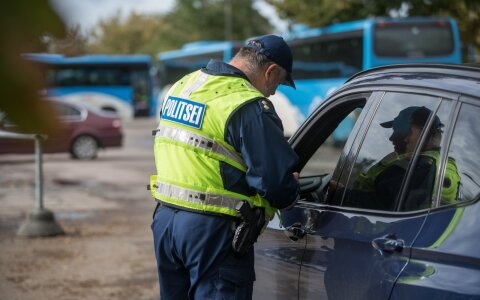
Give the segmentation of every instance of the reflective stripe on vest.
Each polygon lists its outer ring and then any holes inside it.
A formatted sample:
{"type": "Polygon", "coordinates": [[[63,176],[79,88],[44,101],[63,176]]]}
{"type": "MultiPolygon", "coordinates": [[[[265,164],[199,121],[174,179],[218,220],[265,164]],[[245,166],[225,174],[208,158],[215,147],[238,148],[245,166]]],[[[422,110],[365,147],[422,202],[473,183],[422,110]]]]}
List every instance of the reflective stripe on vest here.
{"type": "Polygon", "coordinates": [[[197,90],[205,83],[208,78],[209,75],[205,73],[201,72],[196,81],[182,91],[180,95],[182,97],[187,98],[191,95],[190,94],[197,90]]]}
{"type": "MultiPolygon", "coordinates": [[[[154,187],[157,193],[175,199],[193,204],[202,205],[210,205],[227,209],[235,211],[235,207],[244,200],[242,200],[224,195],[218,194],[206,193],[202,193],[197,191],[184,188],[172,185],[157,182],[154,187]]],[[[162,202],[161,200],[158,201],[162,202]]]]}
{"type": "Polygon", "coordinates": [[[212,152],[225,157],[235,162],[243,167],[241,171],[246,171],[246,166],[242,157],[235,151],[231,151],[219,143],[214,140],[204,136],[197,134],[191,132],[180,128],[164,125],[160,125],[156,132],[155,137],[167,138],[192,146],[212,152]]]}

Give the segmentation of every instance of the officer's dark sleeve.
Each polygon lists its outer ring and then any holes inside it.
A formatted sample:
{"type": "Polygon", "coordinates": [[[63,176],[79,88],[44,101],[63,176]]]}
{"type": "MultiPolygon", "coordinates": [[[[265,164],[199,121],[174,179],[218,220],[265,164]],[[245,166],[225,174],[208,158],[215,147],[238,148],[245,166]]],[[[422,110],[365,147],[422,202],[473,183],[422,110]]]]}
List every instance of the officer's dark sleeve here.
{"type": "Polygon", "coordinates": [[[245,180],[249,188],[269,201],[272,206],[279,209],[286,208],[294,202],[298,194],[299,186],[292,174],[298,165],[298,157],[285,139],[281,122],[271,102],[266,99],[262,99],[245,105],[235,112],[228,124],[227,131],[227,139],[242,155],[247,166],[247,171],[245,180]]]}

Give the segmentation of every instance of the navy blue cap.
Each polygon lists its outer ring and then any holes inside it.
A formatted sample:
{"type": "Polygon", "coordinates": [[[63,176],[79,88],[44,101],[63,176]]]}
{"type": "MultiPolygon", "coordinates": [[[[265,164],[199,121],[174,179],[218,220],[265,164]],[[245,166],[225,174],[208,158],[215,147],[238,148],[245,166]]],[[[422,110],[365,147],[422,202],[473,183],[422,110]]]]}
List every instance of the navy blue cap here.
{"type": "MultiPolygon", "coordinates": [[[[432,111],[424,106],[421,107],[415,106],[404,108],[393,120],[381,123],[380,125],[385,128],[393,128],[394,134],[406,136],[410,133],[410,127],[412,123],[421,127],[424,127],[429,117],[432,113],[432,111]]],[[[444,125],[440,121],[439,117],[435,115],[433,122],[432,127],[436,129],[440,128],[444,125]]]]}
{"type": "Polygon", "coordinates": [[[287,74],[286,80],[282,84],[295,88],[296,88],[293,80],[291,74],[292,73],[293,57],[292,53],[289,47],[282,37],[274,35],[265,35],[260,37],[249,40],[245,46],[256,50],[256,52],[265,55],[269,59],[279,65],[286,70],[287,74]]]}

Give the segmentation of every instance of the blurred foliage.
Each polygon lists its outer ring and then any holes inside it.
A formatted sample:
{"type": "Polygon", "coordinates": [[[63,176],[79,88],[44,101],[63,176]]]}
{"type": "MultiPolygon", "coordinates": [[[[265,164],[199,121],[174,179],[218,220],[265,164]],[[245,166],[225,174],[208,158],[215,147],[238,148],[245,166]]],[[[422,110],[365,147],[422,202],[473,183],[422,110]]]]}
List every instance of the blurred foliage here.
{"type": "Polygon", "coordinates": [[[123,21],[120,11],[111,18],[100,21],[96,29],[92,31],[93,42],[88,46],[88,52],[93,53],[118,54],[133,54],[146,53],[155,57],[159,52],[178,48],[187,42],[202,40],[223,40],[227,39],[242,40],[254,35],[266,34],[272,31],[272,25],[252,7],[254,0],[177,0],[173,9],[166,14],[149,15],[132,13],[123,21]]]}
{"type": "Polygon", "coordinates": [[[474,45],[478,53],[480,49],[480,0],[474,0],[374,0],[288,0],[264,0],[268,3],[275,7],[280,17],[289,20],[293,23],[302,23],[313,27],[318,26],[324,26],[333,23],[361,19],[374,16],[388,16],[393,13],[414,16],[442,16],[453,17],[457,22],[459,27],[462,43],[465,45],[474,45]]]}
{"type": "Polygon", "coordinates": [[[96,29],[92,31],[93,43],[90,43],[88,49],[90,53],[113,54],[145,54],[156,55],[162,42],[163,31],[170,26],[163,20],[163,17],[159,15],[152,16],[135,13],[131,13],[126,20],[122,20],[120,11],[110,19],[100,21],[96,29]]]}
{"type": "Polygon", "coordinates": [[[176,47],[186,42],[202,40],[243,40],[252,36],[270,33],[273,29],[266,18],[261,15],[253,7],[253,0],[176,0],[176,4],[173,10],[165,16],[167,22],[174,25],[174,30],[171,34],[175,39],[176,47]]]}
{"type": "Polygon", "coordinates": [[[274,6],[280,18],[287,19],[294,23],[302,23],[312,27],[321,26],[325,26],[333,23],[361,19],[376,15],[381,16],[388,15],[388,11],[387,6],[397,7],[403,1],[393,0],[381,0],[377,1],[363,0],[297,0],[264,0],[268,3],[274,6]]]}
{"type": "Polygon", "coordinates": [[[0,31],[2,39],[2,47],[0,47],[0,89],[2,97],[0,99],[0,110],[8,117],[10,121],[18,125],[20,130],[28,132],[39,132],[48,133],[53,131],[58,125],[53,117],[53,108],[40,101],[38,92],[41,88],[42,79],[39,70],[21,58],[21,53],[46,51],[45,45],[41,39],[47,35],[60,36],[64,35],[64,25],[57,15],[51,9],[47,0],[30,1],[26,0],[17,0],[13,1],[0,1],[0,31]]]}

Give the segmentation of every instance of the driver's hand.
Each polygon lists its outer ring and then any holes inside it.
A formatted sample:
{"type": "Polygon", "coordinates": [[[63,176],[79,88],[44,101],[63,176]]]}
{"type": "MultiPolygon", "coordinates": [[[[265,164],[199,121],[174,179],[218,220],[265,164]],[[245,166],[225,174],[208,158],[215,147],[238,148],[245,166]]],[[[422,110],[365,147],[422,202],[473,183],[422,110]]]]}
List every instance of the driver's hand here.
{"type": "Polygon", "coordinates": [[[344,185],[340,183],[339,182],[334,180],[330,180],[329,185],[329,189],[333,191],[340,188],[340,189],[345,187],[344,186],[344,185]]]}

